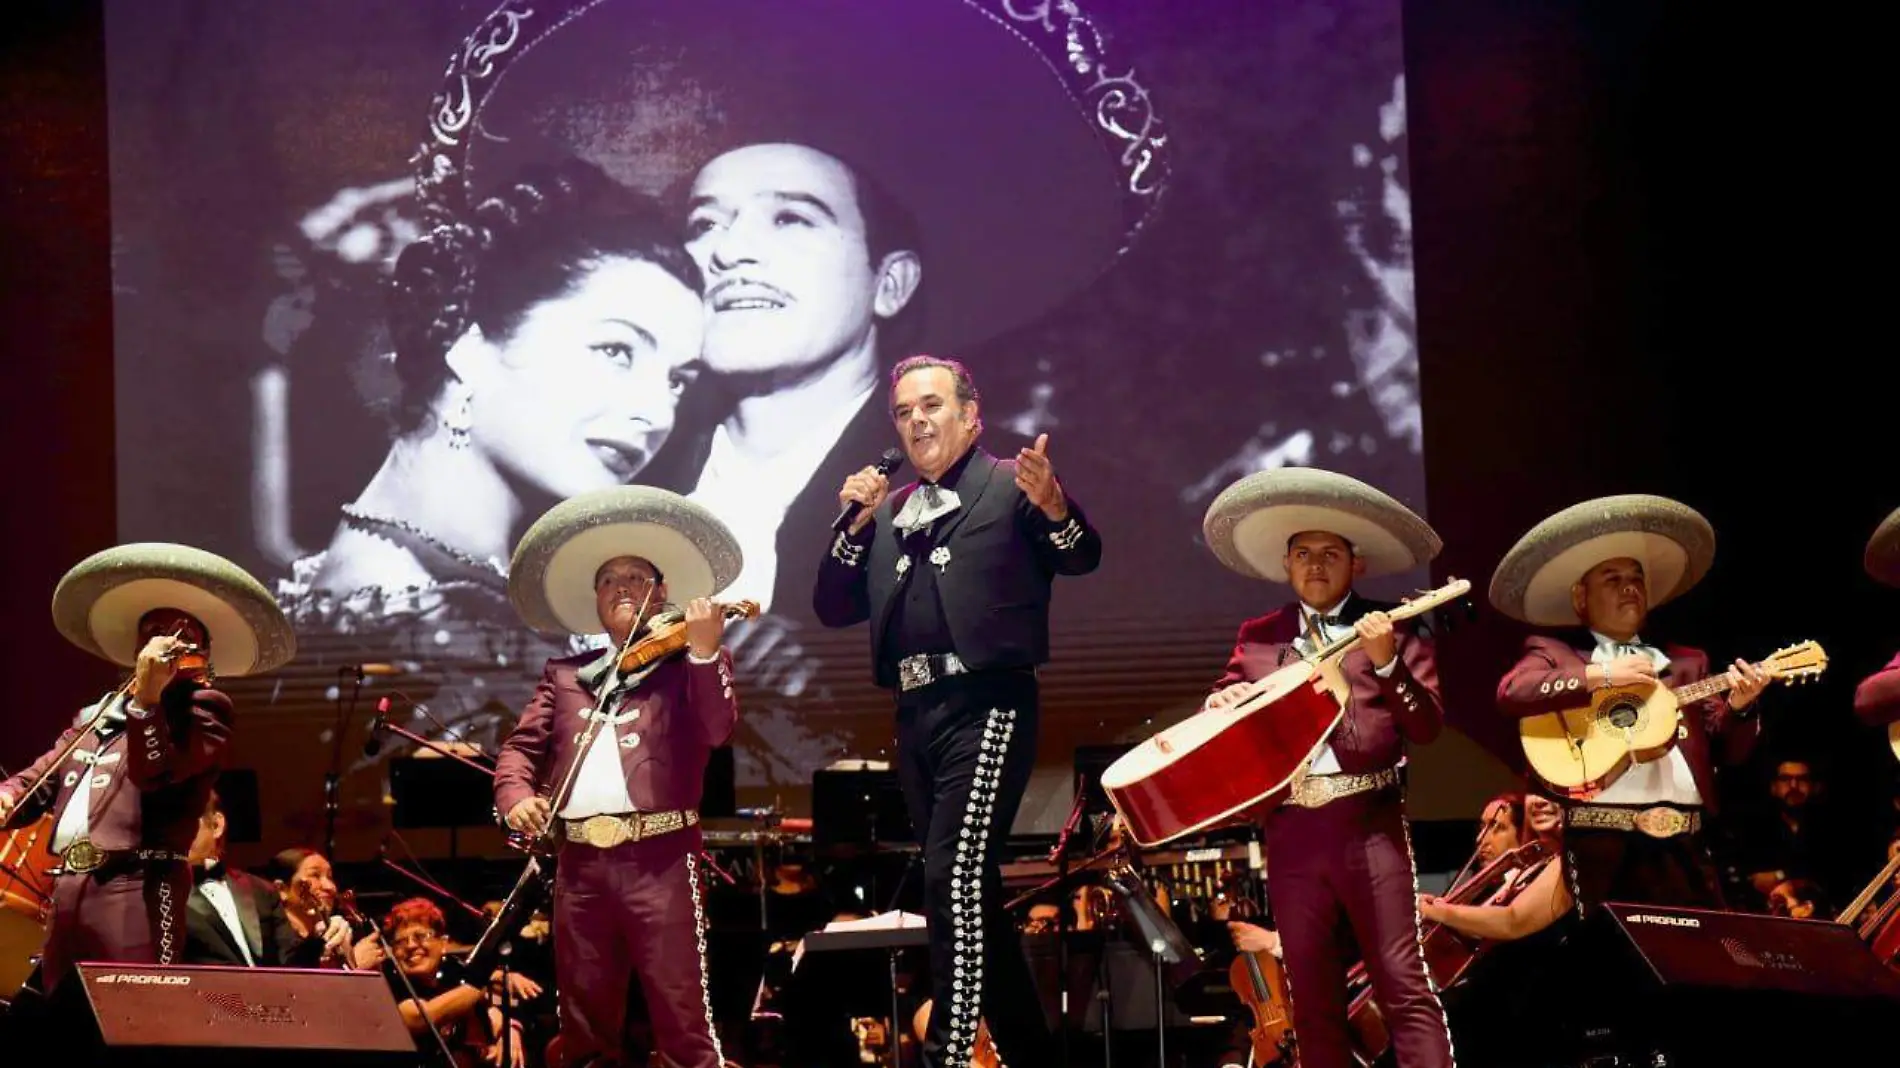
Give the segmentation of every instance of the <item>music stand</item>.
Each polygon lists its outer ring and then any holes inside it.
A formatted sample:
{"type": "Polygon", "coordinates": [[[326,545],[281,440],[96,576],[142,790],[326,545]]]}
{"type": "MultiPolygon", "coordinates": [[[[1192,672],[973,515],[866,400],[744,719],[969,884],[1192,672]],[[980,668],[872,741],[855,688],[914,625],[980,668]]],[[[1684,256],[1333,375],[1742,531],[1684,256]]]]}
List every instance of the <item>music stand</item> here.
{"type": "Polygon", "coordinates": [[[898,995],[899,955],[904,948],[929,945],[929,935],[922,917],[911,914],[900,914],[906,926],[834,931],[817,931],[804,936],[805,953],[852,951],[883,949],[888,952],[888,976],[890,987],[890,1022],[889,1039],[895,1064],[903,1030],[898,995]]]}

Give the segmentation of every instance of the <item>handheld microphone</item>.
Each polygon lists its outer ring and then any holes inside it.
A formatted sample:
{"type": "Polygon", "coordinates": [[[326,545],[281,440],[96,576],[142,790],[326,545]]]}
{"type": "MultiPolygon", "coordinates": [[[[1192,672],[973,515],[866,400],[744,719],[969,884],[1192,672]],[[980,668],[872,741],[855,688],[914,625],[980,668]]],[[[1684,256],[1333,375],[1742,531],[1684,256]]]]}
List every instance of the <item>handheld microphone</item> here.
{"type": "MultiPolygon", "coordinates": [[[[888,448],[882,455],[874,467],[878,474],[887,476],[903,462],[903,454],[897,448],[888,448]]],[[[863,506],[860,502],[852,501],[846,503],[831,528],[836,532],[844,532],[856,518],[863,506]]]]}
{"type": "Polygon", "coordinates": [[[390,697],[386,695],[379,699],[375,716],[371,722],[369,736],[363,747],[363,752],[366,757],[373,757],[379,754],[382,747],[382,741],[380,735],[390,710],[390,697]]]}
{"type": "Polygon", "coordinates": [[[369,677],[388,677],[400,675],[405,672],[398,664],[377,662],[347,665],[355,674],[359,680],[369,677]]]}

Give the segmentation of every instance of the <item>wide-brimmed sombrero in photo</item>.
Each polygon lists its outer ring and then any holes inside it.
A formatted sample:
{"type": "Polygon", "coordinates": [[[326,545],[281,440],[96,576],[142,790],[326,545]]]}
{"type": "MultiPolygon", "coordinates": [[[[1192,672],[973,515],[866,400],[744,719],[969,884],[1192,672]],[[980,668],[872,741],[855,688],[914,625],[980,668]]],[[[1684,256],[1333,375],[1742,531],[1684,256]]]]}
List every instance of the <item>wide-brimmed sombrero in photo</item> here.
{"type": "Polygon", "coordinates": [[[712,596],[730,585],[742,569],[742,555],[736,537],[725,524],[705,508],[672,491],[646,486],[619,486],[578,495],[553,506],[529,527],[515,549],[509,571],[509,599],[526,624],[539,632],[593,635],[604,631],[597,612],[594,579],[602,564],[626,555],[645,559],[659,571],[674,603],[712,596]]]}
{"type": "Polygon", "coordinates": [[[1315,468],[1288,467],[1248,474],[1222,491],[1210,505],[1203,522],[1204,538],[1222,564],[1246,576],[1286,583],[1285,558],[1290,537],[1315,530],[1343,537],[1365,562],[1364,576],[1371,577],[1404,572],[1428,563],[1442,550],[1442,541],[1426,521],[1393,497],[1352,477],[1315,468]]]}
{"type": "Polygon", "coordinates": [[[1569,507],[1536,524],[1505,556],[1492,576],[1489,592],[1491,604],[1507,616],[1532,625],[1560,627],[1579,625],[1570,591],[1592,567],[1612,559],[1631,558],[1643,565],[1651,609],[1687,592],[1705,576],[1713,560],[1716,539],[1710,523],[1692,507],[1664,497],[1642,494],[1599,497],[1569,507]]]}
{"type": "Polygon", "coordinates": [[[873,181],[914,218],[922,239],[922,351],[951,350],[1027,324],[1083,289],[1123,252],[1157,207],[1168,171],[1168,152],[1154,105],[1129,62],[1106,54],[1101,31],[1080,11],[1041,11],[997,0],[553,0],[502,5],[473,31],[452,59],[416,162],[424,205],[453,214],[529,165],[580,157],[634,191],[677,198],[704,164],[735,147],[771,143],[803,144],[844,161],[873,181]]]}
{"type": "Polygon", "coordinates": [[[1890,586],[1900,587],[1900,508],[1896,508],[1877,527],[1866,546],[1863,561],[1867,573],[1877,581],[1890,586]]]}
{"type": "Polygon", "coordinates": [[[204,625],[211,643],[210,657],[219,676],[245,676],[270,672],[291,660],[297,651],[294,630],[273,596],[255,577],[227,559],[193,547],[170,543],[131,543],[100,551],[72,567],[56,586],[51,605],[55,626],[67,639],[88,652],[125,667],[134,665],[139,651],[138,626],[142,617],[157,609],[172,609],[189,614],[204,625]]]}

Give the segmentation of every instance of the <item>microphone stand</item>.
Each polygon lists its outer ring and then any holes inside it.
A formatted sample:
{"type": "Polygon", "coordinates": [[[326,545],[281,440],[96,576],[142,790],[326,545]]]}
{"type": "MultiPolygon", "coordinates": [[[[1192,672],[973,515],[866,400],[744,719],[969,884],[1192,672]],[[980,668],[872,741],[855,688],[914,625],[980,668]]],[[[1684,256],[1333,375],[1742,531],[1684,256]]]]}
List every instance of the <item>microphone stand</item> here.
{"type": "Polygon", "coordinates": [[[425,748],[441,756],[458,762],[472,769],[492,778],[496,770],[460,753],[455,752],[410,731],[386,719],[382,719],[372,727],[372,731],[387,731],[421,748],[425,748]]]}
{"type": "Polygon", "coordinates": [[[486,921],[489,917],[480,909],[475,907],[446,889],[423,876],[408,869],[384,855],[378,858],[380,863],[386,868],[429,891],[445,901],[458,907],[475,918],[486,921]]]}
{"type": "Polygon", "coordinates": [[[1056,862],[1058,894],[1057,947],[1058,982],[1060,992],[1058,1022],[1062,1067],[1067,1068],[1071,1062],[1069,1035],[1069,1006],[1068,923],[1069,909],[1061,895],[1068,892],[1069,858],[1068,845],[1081,817],[1086,800],[1086,777],[1078,775],[1075,801],[1068,819],[1059,834],[1050,857],[1056,862]]]}
{"type": "Polygon", "coordinates": [[[338,684],[336,701],[336,717],[333,727],[333,746],[332,759],[324,780],[325,814],[325,857],[335,857],[335,835],[340,806],[340,786],[343,762],[343,737],[346,724],[353,719],[361,688],[363,676],[347,665],[337,670],[338,684]],[[342,681],[345,675],[351,675],[351,691],[347,711],[343,702],[342,681]]]}

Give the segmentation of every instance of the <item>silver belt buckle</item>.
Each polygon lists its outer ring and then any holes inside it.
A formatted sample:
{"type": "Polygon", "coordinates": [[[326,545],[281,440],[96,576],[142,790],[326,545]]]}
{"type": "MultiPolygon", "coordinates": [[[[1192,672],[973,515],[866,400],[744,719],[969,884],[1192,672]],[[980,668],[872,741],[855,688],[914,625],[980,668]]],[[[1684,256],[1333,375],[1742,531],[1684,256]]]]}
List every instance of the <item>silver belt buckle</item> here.
{"type": "Polygon", "coordinates": [[[906,691],[922,687],[932,682],[932,675],[927,656],[920,655],[902,659],[899,664],[899,679],[901,689],[906,691]]]}

